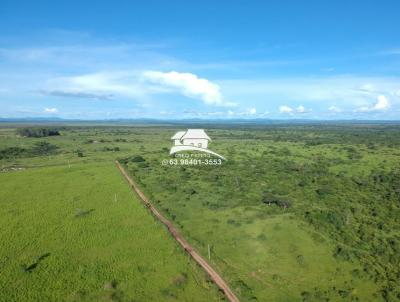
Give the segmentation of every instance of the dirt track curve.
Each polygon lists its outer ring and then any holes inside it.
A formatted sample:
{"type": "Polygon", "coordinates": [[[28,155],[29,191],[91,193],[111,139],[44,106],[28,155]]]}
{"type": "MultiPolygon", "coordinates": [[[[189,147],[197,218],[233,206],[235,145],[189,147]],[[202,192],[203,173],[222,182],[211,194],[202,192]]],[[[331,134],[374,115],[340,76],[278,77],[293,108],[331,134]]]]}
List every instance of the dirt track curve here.
{"type": "Polygon", "coordinates": [[[198,254],[190,244],[186,241],[169,220],[164,217],[152,204],[147,198],[141,191],[138,186],[133,180],[126,172],[120,163],[116,160],[116,164],[122,174],[147,208],[148,208],[156,218],[164,224],[172,235],[184,249],[208,274],[215,283],[223,292],[230,302],[239,302],[239,300],[227,284],[217,272],[207,263],[205,259],[198,254]]]}

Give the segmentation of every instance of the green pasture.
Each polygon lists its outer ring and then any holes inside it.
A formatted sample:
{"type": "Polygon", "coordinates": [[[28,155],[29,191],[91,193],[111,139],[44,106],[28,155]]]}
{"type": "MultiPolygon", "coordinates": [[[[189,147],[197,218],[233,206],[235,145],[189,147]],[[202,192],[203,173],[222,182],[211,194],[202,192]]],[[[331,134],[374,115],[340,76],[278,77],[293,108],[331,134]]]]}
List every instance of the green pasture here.
{"type": "Polygon", "coordinates": [[[174,241],[160,224],[153,219],[132,193],[112,161],[100,162],[87,164],[81,163],[64,166],[34,168],[16,172],[0,173],[0,289],[0,301],[196,301],[220,301],[221,297],[214,285],[207,280],[204,273],[195,265],[174,241]]]}

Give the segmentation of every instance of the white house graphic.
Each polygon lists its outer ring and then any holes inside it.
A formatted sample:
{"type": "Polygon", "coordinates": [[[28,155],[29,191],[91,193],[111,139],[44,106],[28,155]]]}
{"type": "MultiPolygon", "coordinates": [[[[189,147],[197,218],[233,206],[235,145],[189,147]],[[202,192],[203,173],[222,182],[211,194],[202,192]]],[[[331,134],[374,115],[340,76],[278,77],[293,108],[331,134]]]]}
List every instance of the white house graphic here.
{"type": "Polygon", "coordinates": [[[211,139],[205,132],[203,129],[189,129],[186,131],[180,131],[170,138],[174,141],[174,145],[170,151],[170,155],[182,151],[199,151],[208,153],[216,156],[220,158],[225,160],[224,157],[208,149],[208,144],[211,139]]]}

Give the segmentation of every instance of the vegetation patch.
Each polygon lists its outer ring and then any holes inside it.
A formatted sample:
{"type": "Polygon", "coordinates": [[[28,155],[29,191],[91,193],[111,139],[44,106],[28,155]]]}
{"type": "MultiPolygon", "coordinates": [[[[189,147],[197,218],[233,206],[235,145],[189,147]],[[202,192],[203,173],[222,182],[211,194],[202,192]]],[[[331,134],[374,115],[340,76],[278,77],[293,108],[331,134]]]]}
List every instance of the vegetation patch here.
{"type": "Polygon", "coordinates": [[[60,135],[59,129],[55,128],[48,128],[34,127],[32,128],[18,128],[17,130],[17,134],[24,137],[33,137],[37,138],[39,137],[56,136],[60,135]]]}

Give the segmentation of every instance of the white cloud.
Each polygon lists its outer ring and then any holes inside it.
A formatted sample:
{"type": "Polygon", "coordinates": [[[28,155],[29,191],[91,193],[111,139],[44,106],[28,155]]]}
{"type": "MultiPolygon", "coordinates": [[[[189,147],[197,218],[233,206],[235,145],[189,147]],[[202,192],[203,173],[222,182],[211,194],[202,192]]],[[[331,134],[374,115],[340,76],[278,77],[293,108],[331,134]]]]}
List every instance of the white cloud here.
{"type": "Polygon", "coordinates": [[[145,102],[153,94],[157,94],[177,92],[189,97],[202,100],[206,105],[229,106],[234,106],[235,104],[224,101],[218,85],[204,78],[200,78],[193,74],[187,73],[150,71],[143,72],[135,71],[124,71],[100,72],[67,77],[61,77],[49,79],[44,87],[38,91],[42,94],[55,96],[79,98],[106,100],[116,99],[120,96],[133,98],[138,101],[145,102]]]}
{"type": "Polygon", "coordinates": [[[160,111],[159,114],[165,116],[169,116],[176,115],[176,112],[175,111],[171,111],[163,110],[164,111],[160,111]]]}
{"type": "Polygon", "coordinates": [[[327,109],[332,112],[337,113],[341,112],[341,109],[335,106],[331,106],[327,109]]]}
{"type": "Polygon", "coordinates": [[[229,110],[226,112],[224,112],[222,116],[226,116],[226,114],[232,117],[233,116],[246,117],[251,116],[255,117],[256,116],[261,117],[266,115],[270,112],[266,111],[263,113],[257,113],[257,109],[254,107],[241,111],[236,111],[229,110]]]}
{"type": "Polygon", "coordinates": [[[72,86],[85,90],[92,91],[93,93],[100,92],[118,93],[124,95],[128,95],[135,96],[141,92],[141,88],[137,84],[137,80],[134,73],[124,72],[111,72],[107,73],[97,73],[78,76],[69,79],[72,86]]]}
{"type": "Polygon", "coordinates": [[[50,114],[58,113],[58,109],[56,108],[45,108],[44,111],[46,113],[52,113],[50,114]]]}
{"type": "Polygon", "coordinates": [[[370,93],[368,92],[373,92],[375,91],[375,87],[373,85],[368,83],[369,84],[364,84],[359,87],[359,90],[362,91],[366,92],[370,93]]]}
{"type": "Polygon", "coordinates": [[[329,107],[329,103],[341,108],[342,112],[351,112],[354,108],[368,105],[375,102],[376,97],[379,95],[391,96],[391,105],[394,107],[400,104],[400,77],[363,77],[350,76],[302,77],[293,77],[277,78],[255,79],[251,80],[245,79],[219,80],[218,83],[225,93],[226,97],[241,101],[247,99],[251,99],[255,106],[259,106],[265,102],[265,99],[270,99],[269,105],[278,107],[281,105],[278,100],[282,100],[294,110],[297,102],[304,101],[316,107],[329,107]]]}
{"type": "MultiPolygon", "coordinates": [[[[355,75],[329,75],[333,69],[328,66],[322,70],[327,73],[314,76],[292,76],[288,74],[281,77],[271,77],[261,74],[253,77],[240,79],[241,69],[260,66],[281,66],[293,62],[254,61],[248,62],[240,61],[209,63],[204,64],[182,60],[163,52],[163,48],[168,45],[140,45],[97,40],[89,35],[77,40],[73,37],[61,43],[57,34],[54,40],[38,46],[31,45],[21,48],[8,48],[0,47],[0,80],[1,84],[0,95],[7,93],[10,97],[23,103],[27,93],[40,93],[48,99],[55,97],[65,97],[92,100],[106,105],[107,100],[113,101],[117,104],[129,100],[143,106],[147,104],[158,111],[166,111],[176,105],[174,95],[160,95],[175,93],[183,94],[191,98],[201,100],[206,106],[196,103],[196,108],[208,107],[206,105],[225,106],[235,105],[226,100],[234,100],[238,102],[237,107],[224,109],[224,114],[233,116],[242,115],[262,116],[265,108],[275,108],[271,113],[272,118],[279,115],[275,109],[289,115],[298,115],[312,110],[307,107],[312,107],[315,116],[359,116],[354,113],[360,111],[385,118],[399,118],[400,102],[400,77],[392,76],[371,77],[355,75]],[[221,78],[209,78],[208,69],[230,70],[218,73],[221,78]],[[157,73],[149,78],[143,75],[143,70],[157,73]],[[188,72],[162,72],[160,70],[183,70],[188,72]],[[258,109],[252,115],[250,105],[258,109]]],[[[398,53],[400,49],[391,49],[390,53],[398,53]]],[[[40,107],[36,110],[43,113],[44,108],[40,107]]]]}
{"type": "Polygon", "coordinates": [[[282,113],[292,113],[294,111],[293,108],[292,108],[288,106],[284,105],[279,107],[279,112],[282,113]]]}
{"type": "Polygon", "coordinates": [[[357,109],[353,111],[357,112],[365,112],[372,111],[370,107],[364,106],[360,107],[357,109]]]}
{"type": "Polygon", "coordinates": [[[40,93],[55,96],[71,97],[80,98],[100,99],[104,100],[111,99],[115,96],[121,96],[135,98],[143,98],[149,92],[146,86],[139,82],[138,72],[126,71],[115,71],[111,72],[102,72],[77,75],[76,76],[51,78],[45,82],[45,87],[39,90],[40,93]]]}
{"type": "Polygon", "coordinates": [[[305,107],[301,105],[297,107],[296,110],[298,113],[305,113],[306,111],[305,107]]]}
{"type": "Polygon", "coordinates": [[[286,105],[284,105],[279,107],[279,112],[282,113],[294,115],[292,114],[297,113],[301,114],[305,113],[308,113],[312,111],[312,109],[306,109],[303,105],[299,105],[297,108],[293,108],[286,105]]]}
{"type": "Polygon", "coordinates": [[[306,108],[302,105],[301,105],[297,107],[296,110],[297,113],[308,113],[312,111],[312,109],[310,108],[306,108]]]}
{"type": "Polygon", "coordinates": [[[388,99],[383,95],[379,95],[377,99],[377,102],[374,106],[374,110],[386,110],[390,107],[390,103],[388,99]]]}
{"type": "Polygon", "coordinates": [[[159,84],[163,87],[179,90],[179,92],[188,97],[200,99],[206,104],[211,105],[217,105],[221,106],[226,105],[234,105],[224,101],[218,85],[204,78],[200,78],[196,75],[191,73],[182,73],[174,71],[169,72],[151,71],[146,71],[142,74],[144,79],[153,83],[159,84]]]}
{"type": "Polygon", "coordinates": [[[357,109],[356,111],[363,112],[382,111],[385,111],[389,109],[391,105],[390,104],[389,100],[383,95],[379,95],[377,98],[376,102],[373,105],[369,106],[363,106],[357,109]]]}
{"type": "Polygon", "coordinates": [[[255,115],[257,112],[256,108],[252,107],[254,108],[250,108],[248,111],[250,115],[255,115]]]}

